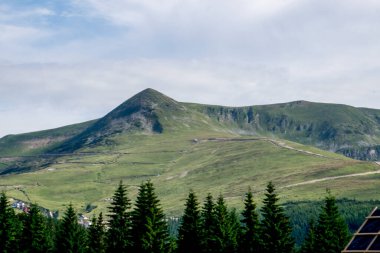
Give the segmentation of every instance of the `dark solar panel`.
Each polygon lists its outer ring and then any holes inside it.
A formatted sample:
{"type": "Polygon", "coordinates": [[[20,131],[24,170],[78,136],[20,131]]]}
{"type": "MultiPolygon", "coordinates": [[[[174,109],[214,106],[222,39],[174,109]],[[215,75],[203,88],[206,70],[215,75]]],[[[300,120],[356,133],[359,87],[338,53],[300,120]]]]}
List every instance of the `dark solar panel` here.
{"type": "Polygon", "coordinates": [[[376,236],[368,235],[357,235],[351,243],[347,249],[350,250],[363,250],[367,249],[367,248],[370,244],[374,238],[376,236]]]}
{"type": "Polygon", "coordinates": [[[380,237],[377,237],[373,244],[371,245],[370,250],[380,250],[380,237]]]}
{"type": "Polygon", "coordinates": [[[359,233],[376,233],[380,231],[380,219],[368,219],[365,224],[363,228],[361,229],[359,233]]]}
{"type": "Polygon", "coordinates": [[[380,216],[380,209],[376,209],[375,212],[370,216],[380,216]]]}

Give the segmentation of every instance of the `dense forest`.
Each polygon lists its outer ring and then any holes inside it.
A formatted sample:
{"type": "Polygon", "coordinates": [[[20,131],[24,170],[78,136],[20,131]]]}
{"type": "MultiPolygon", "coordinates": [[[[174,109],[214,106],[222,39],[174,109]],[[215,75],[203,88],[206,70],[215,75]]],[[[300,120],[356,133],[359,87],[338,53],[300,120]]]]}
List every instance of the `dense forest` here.
{"type": "Polygon", "coordinates": [[[0,197],[0,252],[140,252],[144,253],[173,252],[183,253],[188,252],[240,252],[280,253],[295,252],[305,253],[312,252],[340,252],[348,242],[350,235],[349,228],[357,228],[368,213],[371,205],[378,202],[365,202],[365,209],[355,211],[356,206],[353,200],[336,200],[328,190],[323,202],[297,202],[281,205],[274,186],[271,182],[267,185],[265,197],[259,210],[250,189],[245,195],[244,206],[241,213],[228,208],[222,195],[215,197],[209,194],[201,204],[194,191],[190,191],[186,200],[184,213],[177,223],[165,217],[152,183],[148,181],[141,184],[133,207],[125,187],[121,181],[115,192],[105,218],[101,212],[97,217],[93,217],[90,226],[86,228],[78,223],[78,216],[71,204],[67,208],[61,219],[49,218],[42,214],[41,209],[36,205],[32,205],[26,213],[15,213],[3,191],[0,197]],[[339,210],[352,210],[346,213],[339,210]]]}

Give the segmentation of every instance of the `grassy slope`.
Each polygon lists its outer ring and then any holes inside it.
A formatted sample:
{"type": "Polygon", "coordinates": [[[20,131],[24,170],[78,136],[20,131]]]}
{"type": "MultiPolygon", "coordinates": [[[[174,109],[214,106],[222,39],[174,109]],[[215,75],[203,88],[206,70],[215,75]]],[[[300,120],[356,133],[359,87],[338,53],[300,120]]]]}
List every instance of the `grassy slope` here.
{"type": "MultiPolygon", "coordinates": [[[[0,187],[9,191],[9,195],[25,200],[29,197],[34,202],[48,208],[62,210],[64,205],[71,202],[81,211],[88,204],[97,205],[95,212],[104,211],[118,183],[122,178],[130,191],[130,196],[133,200],[142,181],[150,179],[154,182],[166,212],[170,215],[178,215],[181,211],[189,189],[194,189],[202,198],[209,192],[215,195],[220,193],[224,195],[231,206],[241,207],[243,194],[250,186],[260,199],[267,182],[271,180],[278,186],[283,201],[292,200],[318,200],[323,197],[326,188],[330,188],[339,197],[354,197],[358,199],[378,199],[379,174],[356,177],[349,177],[290,187],[286,186],[321,178],[375,171],[380,167],[374,163],[356,161],[336,154],[284,140],[272,140],[275,135],[286,136],[296,131],[298,123],[293,117],[309,124],[317,125],[324,121],[338,119],[362,131],[362,126],[366,124],[375,124],[377,111],[333,105],[321,105],[305,102],[253,107],[260,114],[258,122],[256,115],[249,121],[250,107],[232,108],[179,103],[148,89],[143,96],[137,95],[103,118],[98,125],[87,131],[83,137],[84,141],[99,133],[112,133],[106,140],[90,147],[83,147],[71,155],[58,158],[55,163],[42,170],[23,174],[0,177],[0,187]],[[145,129],[139,135],[135,128],[125,133],[112,132],[116,121],[126,116],[126,112],[132,112],[142,106],[152,121],[158,119],[163,127],[162,134],[156,134],[145,129]],[[289,149],[289,146],[300,150],[317,153],[323,156],[317,156],[289,149]],[[274,126],[280,127],[271,134],[265,131],[274,126]],[[359,115],[359,110],[364,110],[367,116],[359,115]],[[286,122],[281,122],[282,117],[286,114],[286,122]],[[227,140],[213,140],[216,138],[226,138],[227,140]],[[154,108],[154,113],[149,112],[149,108],[154,108]],[[312,118],[306,111],[313,112],[312,118]],[[281,125],[287,131],[282,133],[281,125]],[[274,116],[266,119],[266,114],[274,116]],[[82,152],[92,152],[83,156],[82,152]],[[247,141],[238,141],[240,137],[247,141]]],[[[19,146],[4,154],[21,153],[19,146]]],[[[62,128],[59,134],[73,131],[62,128]]],[[[76,132],[80,128],[72,127],[76,132]]],[[[9,147],[14,147],[10,144],[5,143],[9,147]]]]}
{"type": "Polygon", "coordinates": [[[0,139],[0,156],[16,156],[33,155],[42,153],[49,148],[60,143],[65,140],[81,132],[93,123],[95,121],[87,121],[87,122],[76,124],[71,125],[54,129],[41,131],[22,134],[14,135],[8,135],[0,139]]]}
{"type": "MultiPolygon", "coordinates": [[[[150,179],[154,182],[166,212],[170,215],[177,215],[181,212],[184,201],[189,189],[193,189],[203,198],[207,192],[224,195],[231,206],[241,207],[243,194],[249,186],[257,193],[257,199],[261,197],[266,183],[271,179],[279,188],[292,184],[323,177],[371,171],[379,169],[378,165],[353,160],[334,154],[318,150],[318,154],[324,154],[327,158],[309,155],[277,146],[265,139],[252,140],[244,142],[236,141],[200,141],[211,137],[215,138],[219,137],[236,138],[236,135],[217,132],[188,131],[185,136],[181,134],[123,135],[114,138],[119,144],[110,150],[104,146],[90,150],[105,153],[91,156],[76,156],[61,158],[50,168],[31,173],[1,177],[0,182],[1,188],[7,190],[9,195],[23,200],[27,198],[20,189],[27,193],[32,201],[48,208],[62,210],[64,205],[71,202],[81,211],[90,203],[99,207],[94,212],[104,211],[109,204],[106,199],[111,197],[119,180],[123,180],[128,186],[130,196],[133,200],[138,186],[142,181],[150,179]],[[196,143],[191,140],[196,138],[200,140],[196,143]]],[[[320,199],[327,186],[340,197],[355,197],[359,199],[377,198],[376,188],[379,187],[378,176],[348,178],[288,188],[280,189],[282,200],[320,199]]],[[[293,144],[305,149],[310,149],[298,144],[293,144]]]]}

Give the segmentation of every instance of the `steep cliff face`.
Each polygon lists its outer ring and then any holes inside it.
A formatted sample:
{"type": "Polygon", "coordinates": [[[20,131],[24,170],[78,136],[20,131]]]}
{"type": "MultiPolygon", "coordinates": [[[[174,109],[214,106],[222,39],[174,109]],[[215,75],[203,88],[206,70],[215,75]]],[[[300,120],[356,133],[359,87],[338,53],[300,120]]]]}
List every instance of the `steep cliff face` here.
{"type": "Polygon", "coordinates": [[[376,145],[377,146],[352,147],[348,148],[342,148],[336,151],[339,153],[351,158],[359,160],[378,161],[380,161],[380,145],[376,145]]]}
{"type": "Polygon", "coordinates": [[[248,134],[255,134],[275,136],[286,139],[318,147],[327,150],[344,154],[355,159],[370,160],[374,160],[378,159],[378,151],[377,146],[380,142],[380,111],[371,109],[355,108],[350,106],[333,104],[312,103],[305,101],[297,101],[289,103],[270,105],[243,107],[238,108],[218,106],[205,106],[201,107],[193,105],[193,107],[222,123],[238,129],[243,130],[248,134]]]}

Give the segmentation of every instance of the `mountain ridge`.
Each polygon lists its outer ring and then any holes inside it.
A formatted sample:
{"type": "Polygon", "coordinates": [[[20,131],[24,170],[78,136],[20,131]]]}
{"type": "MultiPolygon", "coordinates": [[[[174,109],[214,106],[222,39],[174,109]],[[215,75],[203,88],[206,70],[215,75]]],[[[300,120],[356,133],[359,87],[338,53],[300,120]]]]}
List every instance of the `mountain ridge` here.
{"type": "MultiPolygon", "coordinates": [[[[136,94],[99,119],[73,125],[66,127],[72,131],[48,130],[42,131],[42,133],[53,133],[54,139],[50,136],[46,140],[41,132],[7,136],[0,139],[0,156],[9,155],[16,153],[20,155],[39,154],[72,153],[83,148],[95,148],[100,145],[105,145],[111,147],[115,144],[115,136],[126,134],[160,134],[165,131],[174,132],[187,132],[196,129],[213,132],[230,132],[243,135],[266,136],[272,136],[313,146],[341,154],[355,159],[368,160],[378,160],[380,156],[380,110],[367,108],[361,108],[339,104],[319,103],[302,100],[276,104],[236,107],[179,102],[153,89],[149,88],[136,94]]],[[[26,166],[22,162],[19,166],[26,166]]],[[[61,130],[66,128],[61,126],[61,130]]]]}
{"type": "Polygon", "coordinates": [[[215,194],[222,193],[231,207],[237,207],[249,186],[260,199],[267,182],[274,181],[285,201],[302,200],[318,200],[324,193],[326,188],[330,188],[337,196],[369,200],[378,196],[380,166],[374,162],[358,161],[308,145],[303,145],[300,141],[324,145],[328,150],[331,143],[355,143],[359,141],[376,144],[378,111],[335,105],[321,105],[302,101],[289,103],[264,106],[230,107],[184,103],[172,99],[161,93],[148,89],[132,97],[101,118],[82,124],[34,133],[14,136],[0,139],[0,190],[6,190],[12,197],[26,201],[28,198],[44,207],[54,210],[62,210],[65,203],[72,202],[77,209],[85,212],[87,206],[98,206],[93,210],[106,212],[114,188],[120,180],[124,180],[132,199],[137,193],[137,187],[142,181],[150,180],[156,184],[158,195],[163,196],[163,206],[169,214],[178,214],[189,189],[199,192],[201,199],[208,192],[215,194]],[[154,123],[161,124],[160,132],[154,129],[154,123]],[[56,142],[45,142],[49,138],[55,138],[56,142]],[[326,138],[319,143],[321,137],[326,138]],[[347,129],[352,133],[345,133],[347,129]],[[301,140],[295,142],[290,139],[301,140]]]}

